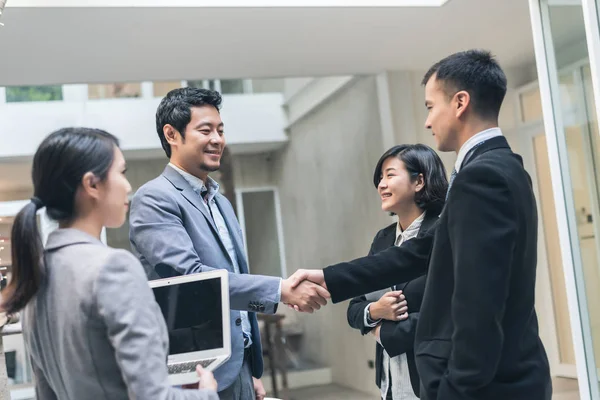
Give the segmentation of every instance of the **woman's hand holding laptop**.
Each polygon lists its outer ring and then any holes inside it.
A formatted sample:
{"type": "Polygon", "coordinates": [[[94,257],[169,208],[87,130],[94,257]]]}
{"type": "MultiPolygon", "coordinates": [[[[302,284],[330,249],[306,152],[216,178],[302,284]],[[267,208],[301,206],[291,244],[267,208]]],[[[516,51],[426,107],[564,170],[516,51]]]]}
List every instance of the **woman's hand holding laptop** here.
{"type": "Polygon", "coordinates": [[[189,389],[213,389],[216,393],[218,386],[217,381],[216,381],[212,372],[206,370],[201,366],[197,364],[196,371],[199,378],[199,382],[194,384],[184,385],[183,384],[182,388],[189,389]]]}

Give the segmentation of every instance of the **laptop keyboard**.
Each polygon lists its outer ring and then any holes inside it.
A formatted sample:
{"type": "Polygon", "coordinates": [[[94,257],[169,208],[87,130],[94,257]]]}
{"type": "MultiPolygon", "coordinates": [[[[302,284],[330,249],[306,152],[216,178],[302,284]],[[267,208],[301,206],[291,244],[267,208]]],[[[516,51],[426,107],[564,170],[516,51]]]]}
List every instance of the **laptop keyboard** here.
{"type": "Polygon", "coordinates": [[[196,370],[196,366],[199,365],[205,368],[207,367],[215,361],[216,361],[216,357],[211,359],[199,360],[197,361],[181,363],[172,364],[168,365],[168,372],[171,376],[171,374],[179,374],[193,372],[196,370]]]}

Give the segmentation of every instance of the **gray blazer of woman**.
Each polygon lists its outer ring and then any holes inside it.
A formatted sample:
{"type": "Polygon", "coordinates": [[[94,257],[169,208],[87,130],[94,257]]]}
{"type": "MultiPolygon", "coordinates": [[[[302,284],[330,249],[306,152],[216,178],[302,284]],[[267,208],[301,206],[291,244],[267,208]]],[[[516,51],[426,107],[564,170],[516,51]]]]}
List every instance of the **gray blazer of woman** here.
{"type": "Polygon", "coordinates": [[[36,394],[38,400],[58,399],[62,400],[99,399],[148,399],[166,400],[185,399],[218,400],[216,392],[209,390],[180,389],[169,386],[167,369],[168,335],[163,317],[150,288],[143,268],[138,260],[127,251],[109,248],[92,236],[76,229],[60,229],[50,234],[45,251],[45,278],[39,292],[25,308],[23,322],[24,339],[31,356],[33,370],[36,380],[36,394]]]}

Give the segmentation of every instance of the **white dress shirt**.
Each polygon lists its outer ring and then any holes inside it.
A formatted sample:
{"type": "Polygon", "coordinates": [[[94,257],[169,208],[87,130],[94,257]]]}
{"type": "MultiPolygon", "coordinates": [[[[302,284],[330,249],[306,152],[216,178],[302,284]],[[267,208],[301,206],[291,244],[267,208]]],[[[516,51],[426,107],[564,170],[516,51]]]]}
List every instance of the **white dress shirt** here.
{"type": "Polygon", "coordinates": [[[457,173],[459,172],[462,164],[466,156],[469,152],[472,149],[483,142],[498,136],[502,136],[502,132],[499,127],[495,127],[483,131],[476,134],[467,140],[460,149],[458,153],[455,165],[455,169],[457,173]]]}

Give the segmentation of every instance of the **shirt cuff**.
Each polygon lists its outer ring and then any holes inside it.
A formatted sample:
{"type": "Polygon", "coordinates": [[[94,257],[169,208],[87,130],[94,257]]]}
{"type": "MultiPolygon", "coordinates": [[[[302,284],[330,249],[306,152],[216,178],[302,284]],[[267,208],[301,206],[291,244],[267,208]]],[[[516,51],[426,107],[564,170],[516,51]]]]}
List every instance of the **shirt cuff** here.
{"type": "Polygon", "coordinates": [[[277,304],[281,302],[281,298],[282,288],[283,279],[280,279],[279,284],[278,290],[275,301],[275,304],[277,304]]]}
{"type": "Polygon", "coordinates": [[[364,312],[364,321],[365,327],[374,328],[381,322],[381,319],[377,320],[372,320],[370,315],[370,311],[369,311],[371,303],[370,303],[365,307],[364,312]]]}

